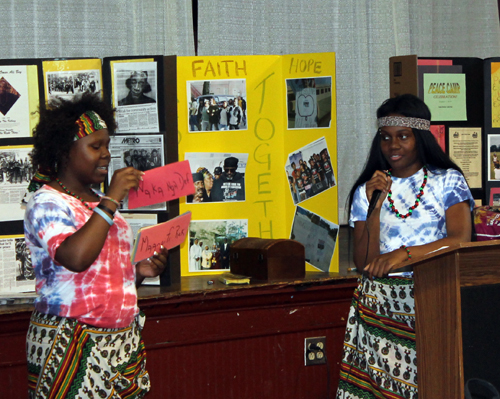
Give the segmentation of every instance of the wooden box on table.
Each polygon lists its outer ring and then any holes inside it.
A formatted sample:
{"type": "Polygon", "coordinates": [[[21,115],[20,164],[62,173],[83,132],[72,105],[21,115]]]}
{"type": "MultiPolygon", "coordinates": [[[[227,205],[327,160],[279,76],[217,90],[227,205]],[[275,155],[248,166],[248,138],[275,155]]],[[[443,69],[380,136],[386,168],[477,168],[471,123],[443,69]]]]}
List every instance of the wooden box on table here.
{"type": "Polygon", "coordinates": [[[248,276],[258,280],[272,280],[302,278],[305,276],[305,249],[303,245],[295,240],[285,239],[266,239],[251,237],[238,240],[230,246],[230,265],[231,273],[248,276]]]}

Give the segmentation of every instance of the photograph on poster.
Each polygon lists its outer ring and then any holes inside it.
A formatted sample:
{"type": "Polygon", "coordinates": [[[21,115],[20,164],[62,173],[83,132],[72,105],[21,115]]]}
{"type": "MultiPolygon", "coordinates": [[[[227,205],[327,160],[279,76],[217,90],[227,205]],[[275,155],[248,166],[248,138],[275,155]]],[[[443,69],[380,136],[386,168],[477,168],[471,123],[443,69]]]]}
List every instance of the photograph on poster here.
{"type": "Polygon", "coordinates": [[[164,165],[163,135],[149,135],[145,136],[121,135],[110,136],[110,143],[111,161],[109,175],[111,177],[115,170],[122,168],[131,166],[138,170],[145,171],[159,167],[164,165]]]}
{"type": "Polygon", "coordinates": [[[320,216],[297,205],[291,231],[290,238],[303,244],[305,248],[305,260],[314,267],[324,272],[329,272],[331,261],[335,251],[339,228],[339,226],[325,219],[320,216]]]}
{"type": "Polygon", "coordinates": [[[30,113],[30,96],[32,96],[31,100],[36,104],[38,99],[38,93],[34,90],[30,93],[28,82],[31,76],[33,85],[36,86],[38,82],[32,71],[36,71],[36,66],[18,65],[8,65],[6,66],[0,66],[0,138],[10,138],[31,137],[30,120],[34,117],[30,113]]]}
{"type": "MultiPolygon", "coordinates": [[[[122,154],[120,156],[123,167],[133,167],[143,172],[163,165],[163,152],[162,135],[153,137],[149,136],[147,137],[153,140],[153,146],[149,139],[149,141],[139,146],[134,146],[130,145],[127,149],[127,146],[121,145],[122,154]]],[[[122,138],[122,143],[129,138],[122,138]]]]}
{"type": "Polygon", "coordinates": [[[287,101],[288,129],[330,128],[331,120],[332,92],[332,81],[331,77],[317,77],[313,78],[286,79],[287,101]]]}
{"type": "Polygon", "coordinates": [[[185,153],[185,160],[189,161],[196,191],[194,195],[187,197],[187,203],[193,203],[233,202],[240,201],[245,201],[245,175],[248,158],[248,154],[244,153],[185,153]]]}
{"type": "Polygon", "coordinates": [[[21,96],[19,92],[2,76],[0,79],[0,113],[5,117],[9,111],[19,98],[21,96]]]}
{"type": "Polygon", "coordinates": [[[100,74],[100,70],[82,70],[80,71],[60,71],[46,72],[47,90],[47,99],[50,100],[56,97],[60,97],[66,100],[71,100],[76,95],[88,92],[93,93],[98,93],[101,89],[100,74]]]}
{"type": "Polygon", "coordinates": [[[229,80],[191,81],[187,81],[187,94],[188,102],[187,106],[189,127],[189,132],[198,132],[228,130],[247,130],[247,102],[246,79],[231,79],[229,80]]]}
{"type": "Polygon", "coordinates": [[[157,62],[113,62],[113,103],[116,108],[116,121],[118,126],[117,133],[131,132],[136,133],[159,132],[159,124],[157,104],[157,95],[158,91],[157,86],[158,79],[157,74],[157,62]]]}
{"type": "Polygon", "coordinates": [[[32,265],[31,257],[31,253],[26,245],[24,238],[15,238],[15,249],[17,266],[17,270],[16,281],[20,281],[35,280],[35,273],[34,269],[32,265]]]}
{"type": "MultiPolygon", "coordinates": [[[[108,169],[108,180],[110,180],[116,170],[131,166],[144,172],[164,165],[165,163],[163,139],[163,134],[151,135],[114,135],[110,137],[109,150],[111,154],[111,160],[108,169]]],[[[146,210],[150,211],[167,209],[165,203],[158,204],[139,208],[133,210],[146,210]]],[[[128,210],[128,197],[122,202],[122,209],[128,210]]]]}
{"type": "MultiPolygon", "coordinates": [[[[152,87],[148,80],[148,71],[131,70],[123,85],[118,86],[117,91],[116,91],[119,97],[123,97],[118,102],[118,106],[141,105],[143,104],[156,103],[156,96],[152,89],[152,87]],[[125,97],[123,91],[126,87],[127,91],[125,97]]],[[[155,80],[153,71],[149,71],[149,75],[151,75],[150,82],[155,80]]]]}
{"type": "Polygon", "coordinates": [[[189,272],[218,271],[226,271],[230,269],[230,261],[229,256],[231,244],[239,239],[248,237],[248,219],[230,219],[228,220],[213,220],[191,221],[189,229],[189,272]]]}
{"type": "Polygon", "coordinates": [[[35,291],[35,274],[31,259],[30,251],[26,246],[24,236],[20,235],[16,236],[0,236],[0,293],[35,291]]]}
{"type": "Polygon", "coordinates": [[[500,134],[488,134],[488,147],[489,151],[488,155],[489,159],[488,166],[488,180],[493,181],[500,180],[500,134]]]}
{"type": "Polygon", "coordinates": [[[0,189],[2,193],[0,196],[0,221],[24,220],[24,209],[21,204],[25,197],[29,183],[34,173],[33,167],[29,153],[33,150],[31,146],[14,146],[10,147],[0,147],[0,189]]]}
{"type": "Polygon", "coordinates": [[[302,202],[336,185],[335,177],[329,151],[324,137],[323,137],[288,155],[288,162],[285,168],[292,198],[295,204],[302,202]]]}
{"type": "Polygon", "coordinates": [[[490,190],[490,196],[489,205],[493,207],[500,207],[500,187],[491,187],[490,190]]]}
{"type": "MultiPolygon", "coordinates": [[[[139,230],[144,227],[152,226],[158,224],[158,215],[155,213],[122,213],[122,215],[129,224],[132,229],[134,239],[136,238],[139,230]]],[[[144,278],[142,285],[160,285],[160,276],[150,278],[144,278]]]]}

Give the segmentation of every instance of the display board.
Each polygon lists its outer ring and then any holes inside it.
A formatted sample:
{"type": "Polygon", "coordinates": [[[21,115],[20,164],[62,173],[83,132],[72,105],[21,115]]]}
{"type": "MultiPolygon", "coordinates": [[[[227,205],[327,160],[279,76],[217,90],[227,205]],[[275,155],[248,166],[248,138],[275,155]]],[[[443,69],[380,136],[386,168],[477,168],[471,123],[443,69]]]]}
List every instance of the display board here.
{"type": "MultiPolygon", "coordinates": [[[[68,100],[85,92],[98,93],[116,109],[117,132],[110,142],[111,162],[110,173],[126,165],[145,170],[188,159],[193,176],[203,176],[194,183],[198,190],[194,195],[165,203],[131,209],[124,203],[121,211],[133,224],[134,230],[171,219],[190,210],[192,217],[188,239],[182,246],[170,250],[168,276],[161,277],[164,284],[180,281],[180,275],[217,274],[229,270],[228,254],[231,243],[242,237],[291,238],[303,243],[306,249],[307,271],[338,271],[338,251],[336,247],[338,228],[335,86],[335,53],[316,53],[276,56],[238,56],[184,57],[152,55],[97,58],[10,60],[0,61],[0,107],[1,185],[5,186],[4,205],[16,210],[5,212],[0,224],[0,233],[5,237],[16,237],[16,245],[5,245],[4,258],[30,258],[22,244],[23,218],[18,199],[34,172],[29,159],[38,106],[58,97],[68,100]],[[188,253],[196,239],[205,244],[200,250],[199,265],[192,267],[188,253]]],[[[32,280],[34,274],[22,272],[32,265],[25,262],[29,267],[12,268],[32,280]]]]}
{"type": "Polygon", "coordinates": [[[335,86],[335,55],[330,53],[278,56],[239,56],[177,57],[178,124],[179,134],[179,160],[189,159],[195,183],[200,192],[192,197],[180,200],[180,212],[192,211],[190,239],[181,246],[181,274],[218,273],[229,270],[225,248],[237,239],[250,236],[264,238],[294,238],[303,242],[306,247],[307,270],[338,271],[338,253],[335,249],[338,227],[335,86]],[[309,177],[302,178],[299,168],[300,163],[306,163],[309,177]],[[324,163],[329,164],[331,169],[320,167],[324,163]]]}

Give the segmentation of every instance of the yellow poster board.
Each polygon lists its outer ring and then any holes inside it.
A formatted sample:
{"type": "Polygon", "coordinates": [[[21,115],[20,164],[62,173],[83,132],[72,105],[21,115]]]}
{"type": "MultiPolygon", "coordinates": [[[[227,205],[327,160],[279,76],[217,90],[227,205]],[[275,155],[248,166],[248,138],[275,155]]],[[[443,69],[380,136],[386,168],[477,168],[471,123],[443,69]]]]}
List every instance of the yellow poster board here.
{"type": "Polygon", "coordinates": [[[492,120],[492,128],[500,128],[500,62],[491,62],[491,88],[492,120]]]}
{"type": "MultiPolygon", "coordinates": [[[[225,236],[223,223],[229,229],[233,240],[242,237],[289,238],[298,206],[334,224],[338,224],[337,185],[333,184],[326,189],[298,202],[293,196],[289,181],[291,157],[301,153],[311,157],[310,152],[327,144],[336,182],[337,176],[335,87],[335,53],[318,53],[280,56],[231,56],[177,57],[178,129],[178,141],[179,161],[189,159],[193,174],[209,172],[214,177],[217,168],[229,170],[235,166],[241,182],[244,178],[244,190],[238,189],[238,183],[213,183],[223,188],[224,198],[205,198],[180,199],[180,213],[192,211],[192,224],[208,249],[220,244],[220,238],[225,236]],[[212,124],[208,115],[211,101],[213,106],[222,107],[225,101],[239,119],[228,117],[227,128],[221,119],[219,126],[227,130],[217,130],[217,124],[212,124]],[[321,82],[330,82],[327,88],[319,87],[321,82]],[[210,234],[200,235],[208,229],[212,229],[210,234]],[[233,105],[236,99],[239,109],[233,105]]],[[[192,232],[190,238],[181,247],[181,275],[213,274],[222,272],[202,265],[196,272],[190,265],[190,246],[196,237],[192,232]]],[[[338,247],[332,256],[329,271],[338,271],[338,247]]],[[[320,271],[308,264],[306,270],[320,271]]]]}

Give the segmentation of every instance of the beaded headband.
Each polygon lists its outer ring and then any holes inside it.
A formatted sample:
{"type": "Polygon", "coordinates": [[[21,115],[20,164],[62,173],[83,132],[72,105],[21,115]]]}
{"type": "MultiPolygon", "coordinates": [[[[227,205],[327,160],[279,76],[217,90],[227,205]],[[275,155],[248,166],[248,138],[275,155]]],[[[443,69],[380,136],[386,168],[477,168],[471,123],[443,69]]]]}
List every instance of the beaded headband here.
{"type": "Polygon", "coordinates": [[[75,141],[99,130],[107,128],[107,125],[97,113],[91,110],[85,112],[79,117],[75,123],[78,127],[78,131],[75,137],[75,141]]]}
{"type": "Polygon", "coordinates": [[[382,117],[378,119],[378,128],[393,126],[414,128],[420,130],[430,130],[430,121],[425,119],[411,117],[395,116],[385,116],[387,117],[382,117]]]}

